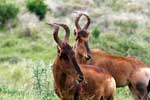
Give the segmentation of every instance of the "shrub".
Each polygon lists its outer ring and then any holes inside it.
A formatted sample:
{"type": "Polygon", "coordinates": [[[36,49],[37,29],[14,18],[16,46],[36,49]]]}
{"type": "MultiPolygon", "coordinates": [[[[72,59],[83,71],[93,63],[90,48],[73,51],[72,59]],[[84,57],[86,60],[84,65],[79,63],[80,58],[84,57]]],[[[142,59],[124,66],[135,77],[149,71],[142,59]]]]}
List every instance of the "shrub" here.
{"type": "Polygon", "coordinates": [[[13,19],[15,19],[18,13],[19,13],[19,9],[15,4],[7,2],[3,2],[3,4],[1,1],[0,6],[0,26],[4,26],[8,20],[13,19]]]}
{"type": "Polygon", "coordinates": [[[51,90],[50,88],[50,84],[53,79],[52,78],[51,76],[50,78],[50,73],[52,73],[51,70],[52,72],[51,67],[51,63],[50,65],[46,65],[43,61],[41,61],[33,67],[33,75],[35,84],[34,84],[36,96],[36,98],[41,98],[38,100],[52,100],[51,98],[55,96],[54,94],[54,90],[51,90]]]}
{"type": "Polygon", "coordinates": [[[136,29],[138,28],[138,24],[136,20],[134,20],[130,19],[132,20],[123,21],[119,20],[121,21],[115,21],[114,23],[120,30],[119,31],[127,34],[131,34],[135,33],[136,29]]]}
{"type": "Polygon", "coordinates": [[[126,0],[107,0],[105,1],[107,6],[111,7],[113,11],[119,11],[123,9],[125,5],[124,5],[126,2],[126,0]]]}
{"type": "Polygon", "coordinates": [[[101,31],[99,27],[95,27],[92,31],[92,35],[94,38],[98,38],[100,33],[101,33],[101,31]]]}
{"type": "Polygon", "coordinates": [[[43,0],[27,0],[26,5],[29,10],[29,11],[34,13],[38,16],[40,20],[44,19],[45,15],[47,11],[47,6],[48,5],[44,4],[43,0]]]}

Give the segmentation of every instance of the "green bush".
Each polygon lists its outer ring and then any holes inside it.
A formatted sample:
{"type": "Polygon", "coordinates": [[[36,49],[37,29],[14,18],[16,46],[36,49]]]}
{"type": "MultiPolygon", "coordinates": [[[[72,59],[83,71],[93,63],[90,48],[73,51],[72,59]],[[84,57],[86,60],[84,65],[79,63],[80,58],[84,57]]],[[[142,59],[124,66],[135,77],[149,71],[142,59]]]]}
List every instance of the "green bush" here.
{"type": "Polygon", "coordinates": [[[50,76],[50,73],[52,73],[51,64],[50,65],[46,65],[43,61],[40,61],[38,64],[33,67],[33,71],[34,83],[35,81],[34,85],[34,89],[36,94],[36,98],[38,98],[35,100],[58,100],[58,98],[54,92],[54,90],[52,89],[50,89],[50,85],[54,82],[52,82],[52,79],[53,81],[52,76],[50,76]]]}
{"type": "Polygon", "coordinates": [[[47,11],[47,6],[48,5],[44,4],[43,0],[27,0],[26,5],[29,10],[29,11],[34,13],[38,16],[40,20],[44,19],[45,15],[47,11]]]}
{"type": "Polygon", "coordinates": [[[92,31],[92,35],[94,38],[98,38],[101,32],[100,28],[99,27],[95,27],[92,31]]]}
{"type": "Polygon", "coordinates": [[[3,4],[1,1],[0,6],[0,26],[4,26],[8,20],[13,19],[15,19],[18,13],[19,13],[19,9],[15,4],[7,2],[3,2],[3,4]]]}

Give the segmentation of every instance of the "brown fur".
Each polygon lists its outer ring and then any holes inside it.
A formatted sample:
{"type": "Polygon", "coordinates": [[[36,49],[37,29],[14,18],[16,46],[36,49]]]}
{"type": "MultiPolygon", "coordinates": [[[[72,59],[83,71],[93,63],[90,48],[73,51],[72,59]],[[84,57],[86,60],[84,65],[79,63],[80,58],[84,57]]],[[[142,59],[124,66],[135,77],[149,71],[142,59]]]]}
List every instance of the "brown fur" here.
{"type": "MultiPolygon", "coordinates": [[[[135,58],[129,57],[125,57],[113,55],[106,53],[106,52],[99,49],[96,49],[88,50],[86,45],[84,44],[88,44],[89,34],[91,34],[86,30],[78,29],[78,27],[75,31],[75,38],[78,37],[74,46],[74,49],[78,63],[82,64],[86,64],[98,66],[99,68],[103,68],[106,69],[115,79],[117,88],[118,87],[129,86],[131,91],[134,96],[136,100],[140,100],[139,98],[144,98],[146,97],[142,95],[141,91],[137,91],[139,90],[137,89],[142,87],[144,91],[144,94],[147,95],[147,89],[146,91],[148,84],[149,79],[150,81],[150,77],[147,77],[145,76],[147,75],[143,73],[147,73],[150,76],[150,71],[146,72],[145,68],[147,68],[147,66],[141,61],[135,58]],[[81,32],[79,31],[85,31],[81,33],[86,33],[88,36],[84,37],[81,35],[77,35],[81,32]],[[135,87],[135,86],[140,83],[144,84],[144,86],[139,85],[141,86],[137,88],[135,88],[135,87]],[[143,70],[144,71],[139,71],[139,70],[143,70]],[[90,60],[89,58],[90,56],[90,60]],[[87,59],[88,57],[88,61],[87,59]],[[138,98],[136,98],[137,96],[138,98]],[[136,74],[137,73],[139,74],[136,74]],[[142,77],[139,77],[140,76],[142,77]]],[[[146,100],[145,98],[144,100],[146,100]]]]}
{"type": "Polygon", "coordinates": [[[91,50],[91,52],[87,54],[91,56],[91,59],[89,60],[87,60],[83,57],[85,56],[80,56],[77,52],[75,48],[75,50],[77,54],[77,59],[79,63],[88,64],[98,66],[105,69],[109,71],[114,78],[115,78],[117,87],[120,87],[128,85],[129,81],[129,78],[132,73],[137,69],[140,67],[146,67],[146,65],[142,62],[134,58],[128,57],[126,57],[114,56],[100,50],[91,50]]]}
{"type": "MultiPolygon", "coordinates": [[[[85,39],[83,40],[77,40],[76,45],[75,43],[74,49],[76,53],[76,56],[78,63],[84,64],[88,64],[97,66],[101,68],[103,68],[110,72],[110,73],[115,79],[117,88],[118,87],[122,87],[130,84],[131,83],[132,83],[132,87],[135,86],[137,81],[135,82],[132,81],[137,80],[138,80],[144,84],[145,84],[145,87],[142,87],[146,89],[146,88],[150,79],[149,77],[147,77],[145,82],[142,77],[140,80],[138,76],[146,77],[144,73],[143,75],[144,72],[140,72],[135,79],[135,77],[132,77],[131,79],[132,74],[134,76],[135,73],[139,71],[138,70],[143,68],[147,68],[147,66],[141,61],[135,58],[129,57],[124,57],[112,55],[105,52],[101,50],[97,49],[90,50],[90,52],[87,52],[86,47],[85,49],[84,44],[82,44],[83,41],[86,42],[88,41],[85,39]],[[86,57],[89,56],[92,58],[88,60],[87,61],[86,57]]],[[[136,100],[141,100],[136,98],[138,94],[138,96],[144,96],[142,95],[135,90],[137,89],[131,89],[130,87],[130,89],[136,100]]],[[[150,76],[150,71],[148,72],[147,72],[149,75],[150,76]]],[[[145,91],[146,96],[147,95],[147,91],[145,91]]],[[[144,70],[145,72],[147,71],[145,70],[144,70]]],[[[146,100],[145,98],[144,100],[146,100]]]]}
{"type": "MultiPolygon", "coordinates": [[[[129,57],[124,57],[112,55],[105,52],[101,50],[97,49],[90,50],[90,52],[87,52],[86,47],[85,49],[84,44],[82,44],[83,41],[86,42],[88,41],[85,39],[83,40],[77,40],[76,45],[75,43],[74,49],[76,53],[76,56],[78,63],[84,64],[88,64],[97,66],[101,68],[103,68],[110,72],[110,73],[115,79],[117,88],[118,87],[122,87],[130,84],[131,83],[132,83],[132,87],[136,85],[138,81],[134,82],[132,81],[138,80],[144,84],[145,84],[145,87],[142,87],[146,89],[147,84],[150,79],[148,76],[146,79],[146,81],[144,81],[142,77],[140,80],[138,76],[140,76],[145,77],[144,72],[140,72],[135,79],[135,77],[132,77],[131,79],[132,74],[134,76],[135,73],[138,72],[139,68],[147,68],[147,66],[141,61],[135,58],[129,57]],[[89,56],[92,58],[88,60],[87,61],[86,57],[89,56]],[[81,41],[81,45],[80,43],[81,41]]],[[[137,99],[137,95],[140,96],[144,96],[137,92],[136,89],[131,89],[130,87],[130,89],[136,100],[140,100],[141,99],[137,99]]],[[[146,96],[147,95],[147,91],[145,91],[146,96]]],[[[148,73],[150,77],[150,72],[148,72],[148,73]]],[[[144,71],[146,71],[145,69],[144,71]]],[[[144,100],[146,100],[145,98],[144,100]]]]}
{"type": "Polygon", "coordinates": [[[114,78],[106,71],[104,69],[100,69],[94,66],[90,65],[78,65],[76,60],[75,58],[75,54],[72,49],[70,45],[66,42],[63,42],[58,38],[57,33],[59,28],[55,24],[55,29],[54,33],[55,37],[54,38],[56,42],[58,45],[58,49],[57,56],[54,62],[53,67],[54,85],[55,91],[61,100],[72,100],[74,96],[79,94],[79,100],[100,100],[101,96],[102,97],[104,98],[101,100],[109,100],[110,97],[113,99],[115,92],[116,85],[115,82],[114,78]],[[75,67],[79,67],[83,73],[84,77],[84,82],[83,82],[78,85],[76,82],[77,79],[76,78],[78,75],[77,70],[75,70],[75,67]],[[78,89],[79,88],[81,89],[78,89]]]}
{"type": "MultiPolygon", "coordinates": [[[[112,97],[114,97],[115,91],[115,86],[116,88],[115,81],[105,70],[97,68],[94,66],[83,65],[79,65],[84,75],[84,82],[81,83],[80,86],[81,89],[80,92],[79,100],[100,100],[101,95],[102,96],[105,98],[101,100],[107,100],[107,98],[112,97]]],[[[63,67],[62,62],[61,65],[58,64],[57,61],[56,61],[53,66],[54,81],[56,93],[61,99],[62,100],[71,100],[75,94],[76,84],[75,80],[76,74],[75,72],[71,74],[63,69],[64,73],[66,73],[66,75],[64,75],[62,74],[62,70],[59,69],[59,66],[61,66],[63,67]]],[[[71,64],[67,63],[68,66],[71,64]]],[[[72,68],[74,67],[69,66],[72,68]]]]}

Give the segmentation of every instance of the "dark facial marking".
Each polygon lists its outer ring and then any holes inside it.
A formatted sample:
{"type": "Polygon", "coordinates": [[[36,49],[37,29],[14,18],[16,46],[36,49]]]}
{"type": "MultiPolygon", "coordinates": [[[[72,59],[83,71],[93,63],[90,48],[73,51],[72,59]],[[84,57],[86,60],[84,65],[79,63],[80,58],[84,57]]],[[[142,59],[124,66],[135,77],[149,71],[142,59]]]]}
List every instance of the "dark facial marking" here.
{"type": "Polygon", "coordinates": [[[146,85],[143,83],[140,82],[136,84],[136,89],[142,94],[144,94],[147,90],[146,89],[146,85]]]}
{"type": "Polygon", "coordinates": [[[89,45],[88,47],[88,42],[85,42],[85,46],[87,50],[87,52],[90,52],[89,45]]]}
{"type": "Polygon", "coordinates": [[[142,97],[138,96],[138,99],[141,100],[141,98],[142,97]]]}
{"type": "Polygon", "coordinates": [[[113,96],[109,96],[107,100],[113,100],[113,96]]]}
{"type": "Polygon", "coordinates": [[[80,86],[81,85],[77,84],[74,96],[74,99],[72,100],[79,100],[80,92],[80,86]]]}
{"type": "Polygon", "coordinates": [[[80,67],[79,67],[75,58],[73,58],[72,60],[73,66],[74,64],[75,69],[80,76],[83,76],[83,74],[80,69],[80,67]]]}
{"type": "Polygon", "coordinates": [[[80,30],[82,31],[78,32],[78,36],[81,37],[87,38],[88,37],[88,33],[86,31],[80,30]]]}
{"type": "Polygon", "coordinates": [[[147,87],[148,94],[150,91],[150,79],[147,87]]]}
{"type": "Polygon", "coordinates": [[[57,53],[60,54],[60,59],[63,60],[69,60],[67,56],[65,55],[67,54],[61,53],[61,52],[59,48],[57,46],[57,53]]]}
{"type": "Polygon", "coordinates": [[[62,50],[63,52],[58,51],[62,54],[60,54],[60,59],[62,59],[68,61],[69,61],[68,54],[69,56],[69,54],[72,50],[72,48],[68,45],[66,44],[64,48],[62,50]]]}
{"type": "Polygon", "coordinates": [[[76,31],[74,29],[74,34],[76,37],[76,31]]]}
{"type": "Polygon", "coordinates": [[[88,60],[92,59],[90,58],[92,57],[88,55],[85,59],[88,60]]]}
{"type": "Polygon", "coordinates": [[[100,100],[103,100],[103,96],[101,96],[100,100]]]}
{"type": "Polygon", "coordinates": [[[67,55],[63,53],[60,55],[60,59],[62,60],[69,61],[69,59],[67,55]]]}
{"type": "Polygon", "coordinates": [[[128,86],[130,87],[128,88],[132,88],[132,84],[130,82],[128,86]]]}
{"type": "Polygon", "coordinates": [[[72,47],[70,45],[66,44],[66,46],[64,48],[64,52],[68,54],[70,54],[68,53],[72,51],[72,47]]]}

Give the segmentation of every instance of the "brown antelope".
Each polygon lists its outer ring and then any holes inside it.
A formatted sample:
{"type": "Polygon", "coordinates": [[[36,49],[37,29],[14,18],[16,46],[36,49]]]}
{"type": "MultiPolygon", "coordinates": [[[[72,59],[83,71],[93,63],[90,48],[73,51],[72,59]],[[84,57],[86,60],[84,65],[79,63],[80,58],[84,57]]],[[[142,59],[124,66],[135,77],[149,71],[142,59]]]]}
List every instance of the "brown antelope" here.
{"type": "MultiPolygon", "coordinates": [[[[98,66],[99,68],[103,68],[109,72],[114,78],[116,82],[116,86],[118,87],[129,86],[129,88],[133,95],[135,99],[136,100],[146,100],[148,97],[148,93],[150,90],[150,84],[148,84],[148,83],[150,79],[150,69],[141,61],[135,58],[129,57],[124,57],[112,55],[105,52],[99,49],[94,49],[90,50],[88,46],[89,33],[87,30],[90,24],[90,19],[86,14],[79,14],[75,21],[75,27],[76,25],[75,34],[74,32],[76,41],[74,48],[75,53],[78,63],[82,64],[86,64],[98,66]],[[87,23],[82,29],[78,23],[80,18],[83,15],[88,19],[88,21],[87,23]]],[[[150,100],[149,98],[148,100],[150,100]]]]}
{"type": "Polygon", "coordinates": [[[53,35],[58,47],[57,56],[54,62],[53,67],[53,71],[54,81],[55,91],[61,100],[72,100],[73,97],[74,99],[75,100],[113,100],[115,92],[116,86],[115,81],[111,75],[106,71],[104,69],[100,69],[94,66],[90,65],[78,65],[76,60],[75,58],[75,54],[72,48],[68,43],[69,37],[69,33],[70,33],[69,29],[66,25],[62,24],[58,24],[54,23],[56,24],[50,24],[54,27],[54,31],[53,35]],[[58,36],[59,26],[61,26],[65,29],[66,33],[66,35],[64,41],[60,40],[58,36]],[[84,79],[84,81],[84,82],[77,84],[76,82],[76,78],[78,74],[81,78],[81,80],[84,79]]]}

